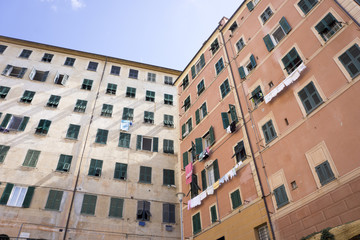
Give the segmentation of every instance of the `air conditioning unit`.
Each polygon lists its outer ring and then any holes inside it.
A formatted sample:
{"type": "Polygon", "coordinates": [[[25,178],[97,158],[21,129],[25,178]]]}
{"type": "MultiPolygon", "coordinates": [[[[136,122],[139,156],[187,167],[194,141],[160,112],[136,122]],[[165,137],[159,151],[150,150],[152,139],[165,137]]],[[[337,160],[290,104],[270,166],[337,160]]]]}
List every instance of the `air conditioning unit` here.
{"type": "Polygon", "coordinates": [[[63,171],[64,171],[68,172],[70,168],[70,164],[68,163],[64,163],[63,167],[63,171]]]}

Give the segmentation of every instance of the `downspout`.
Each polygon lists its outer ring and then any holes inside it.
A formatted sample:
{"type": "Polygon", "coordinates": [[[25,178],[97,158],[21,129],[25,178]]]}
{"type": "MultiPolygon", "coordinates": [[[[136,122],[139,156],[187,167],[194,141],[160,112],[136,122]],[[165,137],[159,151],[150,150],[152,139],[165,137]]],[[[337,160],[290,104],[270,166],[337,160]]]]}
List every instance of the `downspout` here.
{"type": "Polygon", "coordinates": [[[73,194],[71,200],[70,207],[68,213],[66,225],[64,231],[64,233],[63,240],[66,240],[67,232],[68,231],[71,214],[74,203],[74,200],[77,189],[79,179],[81,168],[82,162],[83,160],[86,147],[86,145],[89,135],[90,127],[92,123],[93,118],[97,100],[99,95],[100,88],[104,75],[105,70],[107,63],[108,59],[106,56],[105,61],[105,62],[100,81],[97,93],[92,111],[89,126],[86,135],[83,149],[80,160],[79,167],[77,173],[76,179],[73,191],[72,192],[73,194]]]}
{"type": "Polygon", "coordinates": [[[360,25],[358,21],[343,7],[338,1],[339,0],[334,0],[334,1],[347,15],[356,23],[359,28],[360,26],[360,25]]]}
{"type": "Polygon", "coordinates": [[[239,95],[237,91],[237,87],[229,57],[228,53],[223,34],[221,30],[219,30],[225,50],[226,57],[229,64],[230,71],[233,82],[235,88],[235,92],[239,105],[245,131],[246,135],[249,140],[250,145],[249,143],[251,154],[255,167],[256,172],[260,187],[261,191],[261,197],[263,200],[265,207],[269,223],[272,236],[273,240],[275,240],[275,236],[272,223],[270,216],[270,214],[266,200],[264,195],[264,191],[261,180],[260,179],[259,172],[255,157],[250,139],[250,138],[247,127],[244,117],[244,113],[241,104],[239,95]]]}

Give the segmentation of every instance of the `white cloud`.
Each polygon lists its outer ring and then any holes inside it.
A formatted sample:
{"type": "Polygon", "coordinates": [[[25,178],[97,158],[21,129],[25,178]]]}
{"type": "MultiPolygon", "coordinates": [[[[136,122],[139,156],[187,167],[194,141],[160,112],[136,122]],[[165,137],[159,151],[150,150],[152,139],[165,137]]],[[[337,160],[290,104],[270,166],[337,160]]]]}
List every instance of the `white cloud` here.
{"type": "Polygon", "coordinates": [[[82,8],[86,6],[81,0],[71,0],[71,5],[73,10],[76,10],[82,8]]]}

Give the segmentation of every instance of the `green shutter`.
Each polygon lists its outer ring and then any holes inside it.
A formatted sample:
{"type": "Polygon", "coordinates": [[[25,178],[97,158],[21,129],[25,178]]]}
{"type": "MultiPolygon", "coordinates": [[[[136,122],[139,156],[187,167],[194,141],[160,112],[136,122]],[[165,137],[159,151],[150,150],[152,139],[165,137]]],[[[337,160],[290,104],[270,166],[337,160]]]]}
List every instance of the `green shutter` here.
{"type": "Polygon", "coordinates": [[[250,57],[250,61],[252,65],[252,66],[254,69],[257,65],[254,55],[252,54],[250,57]]]}
{"type": "Polygon", "coordinates": [[[217,217],[216,206],[215,205],[210,208],[211,215],[211,219],[212,223],[216,222],[217,221],[217,217]]]}
{"type": "Polygon", "coordinates": [[[142,135],[137,135],[136,149],[139,150],[143,149],[142,148],[142,135]]]}
{"type": "Polygon", "coordinates": [[[202,138],[197,138],[195,139],[196,149],[196,154],[198,155],[203,151],[202,138]]]}
{"type": "Polygon", "coordinates": [[[12,116],[12,114],[6,114],[1,124],[2,129],[3,128],[7,128],[6,127],[8,124],[12,116]]]}
{"type": "Polygon", "coordinates": [[[283,29],[286,34],[288,34],[291,30],[292,28],[291,27],[287,21],[285,17],[282,17],[280,21],[279,22],[280,25],[283,29]]]}
{"type": "Polygon", "coordinates": [[[24,208],[29,208],[31,203],[32,198],[34,193],[35,187],[29,186],[31,187],[28,187],[24,200],[22,206],[24,208]]]}
{"type": "Polygon", "coordinates": [[[215,141],[214,130],[215,129],[211,126],[209,130],[210,140],[210,144],[212,145],[215,141]]]}
{"type": "Polygon", "coordinates": [[[109,215],[109,216],[113,217],[122,218],[123,206],[124,200],[119,198],[111,198],[110,204],[109,215]]]}
{"type": "Polygon", "coordinates": [[[186,150],[183,154],[183,166],[184,170],[185,168],[188,164],[188,153],[186,150]]]}
{"type": "Polygon", "coordinates": [[[63,191],[51,190],[50,189],[49,193],[46,205],[45,204],[45,209],[55,210],[59,210],[60,208],[62,198],[63,194],[63,191]]]}
{"type": "Polygon", "coordinates": [[[236,107],[234,105],[230,104],[229,105],[230,114],[232,122],[238,122],[237,114],[236,111],[236,107]]]}
{"type": "Polygon", "coordinates": [[[23,78],[24,75],[27,70],[27,68],[22,68],[19,73],[18,76],[18,78],[23,78]]]}
{"type": "Polygon", "coordinates": [[[194,64],[191,68],[192,78],[194,79],[196,75],[195,69],[195,65],[194,64]]]}
{"type": "Polygon", "coordinates": [[[201,232],[201,222],[200,213],[195,214],[192,218],[193,222],[193,234],[197,234],[197,233],[201,232]]]}
{"type": "Polygon", "coordinates": [[[240,194],[239,190],[237,190],[231,193],[231,197],[233,209],[234,209],[238,207],[242,204],[240,196],[240,194]]]}
{"type": "Polygon", "coordinates": [[[238,69],[240,76],[241,79],[245,79],[246,76],[245,71],[243,66],[239,67],[238,69]]]}
{"type": "Polygon", "coordinates": [[[267,48],[267,49],[270,53],[274,48],[274,45],[269,34],[267,34],[263,39],[267,48]]]}
{"type": "Polygon", "coordinates": [[[228,114],[227,112],[222,112],[221,115],[223,124],[223,128],[225,129],[230,125],[229,121],[228,114]]]}
{"type": "Polygon", "coordinates": [[[220,175],[219,171],[218,160],[216,159],[213,163],[214,174],[215,182],[220,179],[220,175]]]}
{"type": "Polygon", "coordinates": [[[247,2],[247,6],[250,12],[254,9],[254,5],[252,1],[251,0],[248,4],[247,2]]]}
{"type": "Polygon", "coordinates": [[[4,160],[10,148],[10,146],[0,145],[0,162],[1,164],[4,160]]]}
{"type": "Polygon", "coordinates": [[[49,72],[50,71],[46,71],[45,73],[44,71],[44,74],[41,80],[39,81],[45,82],[48,76],[49,72]]]}
{"type": "Polygon", "coordinates": [[[2,205],[6,205],[10,196],[12,189],[14,186],[14,184],[8,183],[7,184],[3,192],[2,196],[0,200],[0,204],[2,205]]]}
{"type": "Polygon", "coordinates": [[[182,136],[184,139],[184,135],[186,131],[186,127],[184,123],[182,126],[182,136]]]}
{"type": "Polygon", "coordinates": [[[287,204],[288,203],[288,199],[284,185],[279,186],[278,188],[274,189],[275,201],[276,199],[277,207],[279,208],[287,204]]]}
{"type": "Polygon", "coordinates": [[[198,108],[195,113],[196,120],[196,124],[199,124],[200,122],[200,113],[198,108]]]}
{"type": "Polygon", "coordinates": [[[81,214],[86,214],[93,215],[95,214],[95,210],[96,206],[97,197],[98,196],[90,195],[85,194],[84,196],[81,210],[81,214]]]}
{"type": "Polygon", "coordinates": [[[187,123],[188,124],[189,134],[192,130],[192,119],[190,118],[187,123]]]}
{"type": "Polygon", "coordinates": [[[206,172],[205,168],[204,170],[201,171],[202,183],[202,185],[203,191],[207,189],[206,173],[206,172]]]}
{"type": "Polygon", "coordinates": [[[204,54],[202,54],[200,58],[200,63],[202,69],[205,65],[205,61],[204,54]]]}
{"type": "Polygon", "coordinates": [[[29,117],[25,117],[27,116],[23,117],[23,119],[18,129],[18,131],[24,131],[29,120],[29,117]]]}
{"type": "Polygon", "coordinates": [[[158,152],[158,139],[159,138],[155,137],[153,139],[153,152],[158,152]]]}

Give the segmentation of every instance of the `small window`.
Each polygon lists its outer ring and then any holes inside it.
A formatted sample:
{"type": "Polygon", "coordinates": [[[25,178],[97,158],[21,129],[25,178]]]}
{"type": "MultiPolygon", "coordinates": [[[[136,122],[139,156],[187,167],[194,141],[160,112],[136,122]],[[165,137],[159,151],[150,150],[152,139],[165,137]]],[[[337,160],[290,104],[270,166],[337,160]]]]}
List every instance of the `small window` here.
{"type": "Polygon", "coordinates": [[[210,50],[211,50],[213,55],[216,53],[220,46],[219,45],[218,39],[215,39],[213,43],[211,45],[210,50]]]}
{"type": "Polygon", "coordinates": [[[241,197],[240,196],[240,192],[238,188],[237,190],[236,190],[230,194],[231,198],[232,208],[235,209],[242,205],[241,197]]]}
{"type": "Polygon", "coordinates": [[[277,205],[278,209],[279,208],[289,203],[289,201],[286,192],[285,187],[286,186],[282,185],[278,187],[273,191],[277,205]]]}
{"type": "Polygon", "coordinates": [[[310,82],[309,84],[305,86],[302,90],[299,91],[298,95],[305,109],[307,114],[311,113],[314,110],[323,102],[313,82],[310,82]]]}
{"type": "Polygon", "coordinates": [[[154,82],[156,81],[156,74],[155,73],[151,73],[149,72],[148,74],[147,81],[154,82]]]}
{"type": "Polygon", "coordinates": [[[31,103],[34,97],[35,93],[36,92],[25,90],[22,97],[20,98],[20,102],[27,103],[31,103]]]}
{"type": "Polygon", "coordinates": [[[55,210],[59,211],[63,195],[63,191],[54,190],[50,190],[49,193],[47,201],[45,207],[46,210],[55,210]]]}
{"type": "Polygon", "coordinates": [[[189,118],[186,123],[182,125],[182,138],[185,138],[192,130],[192,118],[189,118]]]}
{"type": "Polygon", "coordinates": [[[89,215],[93,215],[95,214],[95,210],[96,206],[97,197],[96,195],[92,195],[84,194],[84,196],[81,209],[81,214],[89,215]]]}
{"type": "Polygon", "coordinates": [[[197,213],[193,216],[192,217],[193,233],[194,235],[200,232],[201,232],[201,221],[200,212],[197,213]]]}
{"type": "Polygon", "coordinates": [[[56,108],[58,107],[60,99],[61,99],[61,96],[53,95],[51,95],[46,105],[47,107],[56,108]]]}
{"type": "Polygon", "coordinates": [[[108,83],[108,84],[107,88],[106,93],[111,95],[115,95],[117,90],[117,84],[108,83]]]}
{"type": "Polygon", "coordinates": [[[247,5],[248,8],[250,12],[251,12],[260,1],[261,0],[252,0],[248,2],[247,5]]]}
{"type": "Polygon", "coordinates": [[[335,177],[330,165],[328,161],[326,161],[322,163],[315,167],[316,172],[319,178],[321,185],[323,186],[332,181],[335,180],[335,177]]]}
{"type": "Polygon", "coordinates": [[[23,78],[23,77],[27,70],[27,68],[23,68],[11,65],[7,65],[3,71],[1,75],[8,76],[19,78],[23,78]]]}
{"type": "Polygon", "coordinates": [[[211,221],[213,223],[217,222],[218,218],[217,217],[217,212],[216,205],[212,205],[214,206],[210,207],[211,221]]]}
{"type": "Polygon", "coordinates": [[[269,18],[273,15],[273,12],[270,7],[267,7],[263,13],[262,13],[260,17],[262,21],[263,24],[265,24],[269,18]]]}
{"type": "Polygon", "coordinates": [[[140,165],[140,169],[139,182],[144,183],[151,183],[152,168],[151,167],[141,166],[140,165]]]}
{"type": "Polygon", "coordinates": [[[207,109],[206,102],[204,102],[201,106],[200,108],[195,111],[196,123],[197,124],[199,124],[201,120],[207,116],[207,109]]]}
{"type": "Polygon", "coordinates": [[[69,76],[65,74],[61,74],[57,73],[54,79],[54,83],[57,84],[61,85],[65,85],[69,77],[69,76]]]}
{"type": "Polygon", "coordinates": [[[183,90],[185,90],[189,84],[189,79],[187,74],[186,76],[183,80],[181,85],[183,88],[183,90]]]}
{"type": "Polygon", "coordinates": [[[147,123],[153,124],[154,122],[154,112],[144,111],[144,122],[147,123]]]}
{"type": "Polygon", "coordinates": [[[110,74],[119,76],[120,74],[120,69],[122,69],[118,66],[113,66],[112,65],[110,74]]]}
{"type": "Polygon", "coordinates": [[[61,154],[59,158],[59,160],[57,166],[56,171],[67,172],[69,171],[71,166],[72,156],[68,155],[61,154]]]}
{"type": "Polygon", "coordinates": [[[88,175],[91,176],[95,176],[100,177],[101,175],[102,168],[103,162],[102,160],[92,159],[91,159],[88,175]]]}
{"type": "Polygon", "coordinates": [[[190,188],[191,198],[193,198],[197,196],[201,190],[198,184],[197,176],[196,174],[192,174],[191,179],[192,177],[191,185],[190,183],[190,188]]]}
{"type": "Polygon", "coordinates": [[[4,162],[6,156],[10,148],[10,146],[0,145],[0,163],[4,162]]]}
{"type": "Polygon", "coordinates": [[[93,82],[93,80],[88,79],[84,79],[82,84],[81,89],[87,90],[91,90],[93,82]]]}
{"type": "Polygon", "coordinates": [[[136,88],[128,87],[127,86],[126,97],[135,98],[136,94],[136,88]]]}
{"type": "Polygon", "coordinates": [[[110,117],[112,117],[113,109],[113,105],[105,104],[104,103],[102,108],[101,115],[101,116],[110,117]]]}
{"type": "Polygon", "coordinates": [[[137,135],[137,139],[136,148],[138,150],[144,150],[149,151],[158,152],[158,138],[156,137],[148,137],[140,135],[137,135]]]}
{"type": "Polygon", "coordinates": [[[78,112],[83,113],[85,112],[87,104],[87,101],[86,100],[82,100],[78,99],[75,106],[74,111],[74,112],[78,112]]]}
{"type": "Polygon", "coordinates": [[[200,58],[191,68],[192,76],[193,80],[196,76],[202,69],[205,65],[205,60],[204,55],[203,53],[200,57],[200,58]]]}
{"type": "Polygon", "coordinates": [[[74,140],[78,139],[78,137],[80,129],[80,125],[78,125],[70,124],[68,129],[67,131],[66,138],[71,139],[76,139],[74,140]]]}
{"type": "Polygon", "coordinates": [[[236,157],[236,161],[237,163],[241,161],[244,161],[247,157],[243,141],[239,141],[241,142],[238,142],[236,146],[234,148],[234,152],[235,152],[233,156],[233,157],[235,156],[236,157]]]}
{"type": "Polygon", "coordinates": [[[236,21],[230,26],[229,30],[232,32],[236,31],[234,30],[237,29],[238,25],[236,21]]]}
{"type": "Polygon", "coordinates": [[[165,76],[164,79],[164,83],[168,85],[172,85],[173,83],[173,78],[169,76],[165,76]]]}
{"type": "Polygon", "coordinates": [[[126,180],[127,176],[127,166],[129,165],[122,163],[117,163],[115,164],[114,179],[126,180]]]}
{"type": "Polygon", "coordinates": [[[224,65],[223,60],[221,57],[220,59],[215,65],[216,72],[217,76],[224,68],[224,65]]]}
{"type": "Polygon", "coordinates": [[[1,198],[0,203],[0,204],[9,206],[18,207],[29,208],[34,193],[35,187],[31,187],[15,186],[14,184],[8,183],[7,183],[1,198]]]}
{"type": "Polygon", "coordinates": [[[1,99],[5,99],[9,91],[10,91],[10,87],[0,86],[0,97],[1,99]]]}
{"type": "Polygon", "coordinates": [[[104,144],[106,144],[108,136],[108,130],[100,129],[98,129],[96,136],[95,143],[104,144]]]}
{"type": "Polygon", "coordinates": [[[318,0],[300,0],[298,3],[298,5],[305,15],[318,3],[318,0]]]}
{"type": "Polygon", "coordinates": [[[359,44],[354,44],[354,45],[350,47],[346,52],[339,56],[340,63],[341,62],[352,78],[355,78],[360,72],[360,49],[358,45],[359,44]]]}
{"type": "Polygon", "coordinates": [[[268,51],[270,52],[291,30],[292,29],[285,17],[282,17],[280,21],[279,20],[279,25],[276,27],[274,31],[269,34],[266,35],[263,39],[267,48],[268,51]]]}
{"type": "Polygon", "coordinates": [[[42,119],[39,122],[39,123],[35,131],[35,134],[44,135],[46,135],[48,133],[51,123],[51,121],[50,120],[42,119]]]}
{"type": "Polygon", "coordinates": [[[174,170],[164,169],[163,170],[163,185],[175,185],[174,170]]]}
{"type": "Polygon", "coordinates": [[[205,89],[204,80],[201,80],[199,84],[197,86],[197,91],[198,97],[205,89]]]}
{"type": "Polygon", "coordinates": [[[128,133],[121,132],[120,131],[119,142],[118,146],[120,147],[129,148],[130,146],[130,139],[131,135],[128,133]]]}
{"type": "Polygon", "coordinates": [[[164,139],[163,142],[163,152],[165,153],[174,154],[174,141],[172,140],[164,139]]]}
{"type": "Polygon", "coordinates": [[[150,221],[151,214],[150,211],[150,202],[148,201],[138,201],[137,207],[137,211],[136,218],[137,220],[146,221],[150,221]]]}
{"type": "Polygon", "coordinates": [[[34,67],[29,75],[29,78],[32,80],[38,81],[45,82],[48,76],[49,72],[50,71],[42,71],[36,70],[34,67]]]}
{"type": "Polygon", "coordinates": [[[147,101],[154,102],[155,100],[155,92],[147,90],[146,92],[146,96],[145,100],[147,101]]]}
{"type": "Polygon", "coordinates": [[[265,225],[259,227],[255,229],[256,234],[259,240],[269,240],[271,239],[269,233],[268,227],[265,223],[265,225]]]}
{"type": "Polygon", "coordinates": [[[328,13],[315,27],[318,33],[322,38],[325,42],[329,40],[335,33],[339,31],[342,27],[341,23],[330,13],[328,13]]]}
{"type": "Polygon", "coordinates": [[[260,103],[264,101],[264,96],[261,90],[261,88],[259,85],[253,92],[252,90],[251,97],[250,99],[249,99],[252,103],[254,107],[258,106],[260,103]]]}
{"type": "Polygon", "coordinates": [[[230,91],[230,86],[227,78],[220,86],[221,96],[223,99],[230,91]]]}
{"type": "Polygon", "coordinates": [[[87,70],[92,71],[96,71],[98,66],[98,64],[99,63],[90,61],[88,65],[88,66],[87,70]]]}
{"type": "Polygon", "coordinates": [[[245,44],[243,38],[240,38],[236,43],[236,47],[238,52],[240,52],[245,46],[245,44]]]}
{"type": "Polygon", "coordinates": [[[236,112],[236,108],[234,105],[230,104],[229,105],[229,110],[226,112],[222,112],[221,115],[222,120],[224,129],[228,129],[232,131],[230,132],[234,132],[231,130],[236,130],[230,128],[232,127],[236,128],[236,124],[238,121],[237,113],[236,112]]]}
{"type": "Polygon", "coordinates": [[[270,120],[262,126],[262,129],[264,136],[266,144],[270,143],[273,140],[277,137],[277,134],[275,130],[274,126],[272,122],[272,120],[270,120]]]}
{"type": "Polygon", "coordinates": [[[212,186],[216,181],[220,179],[219,169],[218,162],[219,161],[215,160],[214,161],[210,166],[205,169],[201,170],[202,184],[203,189],[207,189],[207,186],[212,186]]]}
{"type": "Polygon", "coordinates": [[[173,95],[168,94],[164,94],[164,104],[169,105],[173,105],[173,95]]]}
{"type": "Polygon", "coordinates": [[[8,46],[2,45],[0,45],[0,54],[3,54],[7,47],[8,46]]]}
{"type": "Polygon", "coordinates": [[[122,218],[123,214],[123,211],[124,199],[111,197],[110,203],[109,216],[109,217],[122,218]]]}
{"type": "Polygon", "coordinates": [[[184,104],[183,106],[185,111],[187,111],[190,107],[191,105],[190,96],[189,96],[185,99],[184,104]]]}
{"type": "Polygon", "coordinates": [[[134,110],[134,109],[124,107],[123,111],[122,120],[133,120],[134,110]]]}
{"type": "Polygon", "coordinates": [[[18,56],[22,58],[28,59],[32,52],[32,50],[23,49],[20,55],[18,56]]]}
{"type": "Polygon", "coordinates": [[[50,63],[51,62],[54,55],[52,54],[45,53],[41,61],[50,63]]]}
{"type": "Polygon", "coordinates": [[[214,130],[212,126],[209,129],[209,130],[203,137],[195,138],[195,144],[192,145],[192,155],[193,159],[191,160],[195,161],[197,159],[201,160],[200,161],[208,157],[208,153],[207,148],[213,145],[215,141],[215,139],[214,130]]]}
{"type": "Polygon", "coordinates": [[[286,70],[288,74],[290,74],[302,63],[302,59],[301,58],[297,52],[295,48],[292,48],[289,53],[282,58],[282,62],[284,66],[285,71],[286,70]]]}
{"type": "Polygon", "coordinates": [[[163,203],[163,223],[175,223],[175,204],[165,203],[163,203]]]}
{"type": "Polygon", "coordinates": [[[28,150],[27,154],[23,163],[23,166],[32,167],[36,167],[37,162],[40,154],[40,151],[34,150],[30,150],[32,149],[28,150]]]}
{"type": "Polygon", "coordinates": [[[129,72],[129,78],[138,79],[138,73],[139,71],[138,70],[130,69],[129,72]]]}
{"type": "Polygon", "coordinates": [[[64,63],[65,66],[71,66],[72,67],[73,66],[76,59],[74,58],[67,57],[64,63]]]}
{"type": "Polygon", "coordinates": [[[164,126],[173,127],[174,125],[174,123],[173,116],[171,115],[164,114],[164,126]]]}
{"type": "Polygon", "coordinates": [[[11,114],[6,114],[0,126],[3,130],[5,129],[9,131],[24,131],[28,122],[30,118],[25,116],[15,116],[11,114]]]}

